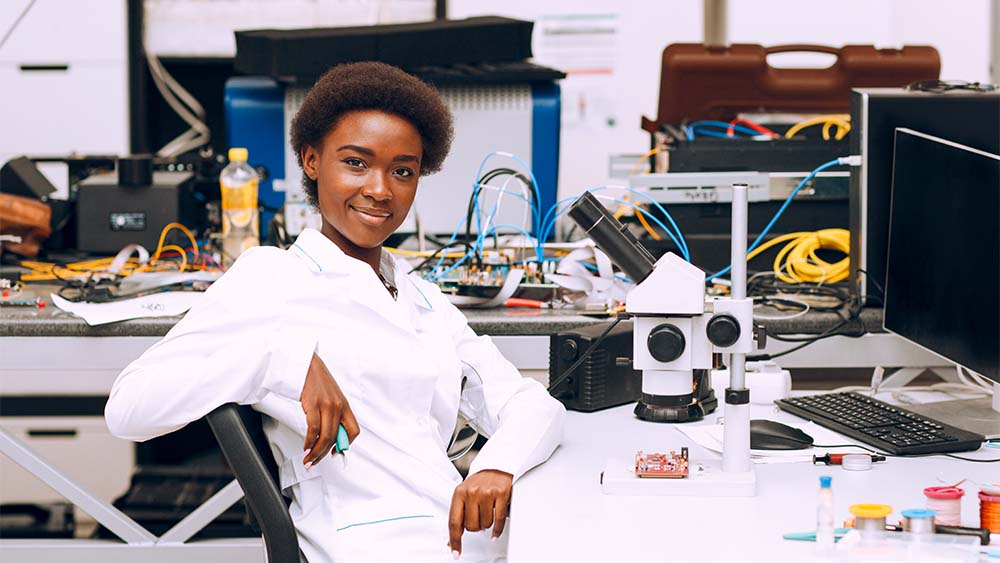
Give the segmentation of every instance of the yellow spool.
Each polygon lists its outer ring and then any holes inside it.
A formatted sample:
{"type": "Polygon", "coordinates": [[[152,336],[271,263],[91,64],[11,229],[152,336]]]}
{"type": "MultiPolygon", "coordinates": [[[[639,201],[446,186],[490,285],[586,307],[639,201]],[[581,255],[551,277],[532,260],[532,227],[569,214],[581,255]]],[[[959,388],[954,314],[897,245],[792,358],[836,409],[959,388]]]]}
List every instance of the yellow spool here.
{"type": "Polygon", "coordinates": [[[849,512],[857,518],[886,518],[892,511],[892,506],[881,504],[854,504],[849,507],[849,512]]]}

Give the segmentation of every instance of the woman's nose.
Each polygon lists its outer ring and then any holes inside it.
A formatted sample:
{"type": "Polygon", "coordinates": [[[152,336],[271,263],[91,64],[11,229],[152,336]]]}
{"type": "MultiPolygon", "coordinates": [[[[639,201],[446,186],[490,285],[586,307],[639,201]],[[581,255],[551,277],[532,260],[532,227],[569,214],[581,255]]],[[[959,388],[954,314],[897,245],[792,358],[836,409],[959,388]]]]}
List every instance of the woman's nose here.
{"type": "Polygon", "coordinates": [[[384,201],[392,198],[392,193],[387,179],[385,173],[376,171],[370,174],[362,190],[362,195],[368,196],[377,201],[384,201]]]}

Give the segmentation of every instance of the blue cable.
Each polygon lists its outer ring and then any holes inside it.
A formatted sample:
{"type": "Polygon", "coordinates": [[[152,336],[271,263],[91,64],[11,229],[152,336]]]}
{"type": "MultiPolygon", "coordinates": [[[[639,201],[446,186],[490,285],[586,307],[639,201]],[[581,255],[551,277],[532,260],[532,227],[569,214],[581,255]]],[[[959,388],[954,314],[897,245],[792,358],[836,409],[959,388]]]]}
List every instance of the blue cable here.
{"type": "Polygon", "coordinates": [[[729,140],[735,138],[729,136],[726,134],[713,131],[698,129],[700,128],[693,128],[692,131],[699,136],[725,139],[729,140]]]}
{"type": "MultiPolygon", "coordinates": [[[[512,153],[500,151],[493,151],[485,156],[477,173],[477,180],[482,177],[482,170],[486,162],[494,156],[505,156],[515,161],[528,172],[529,177],[535,198],[535,205],[532,206],[533,226],[536,234],[540,234],[541,221],[541,198],[537,180],[531,167],[521,158],[517,155],[512,153]]],[[[536,239],[536,254],[540,259],[545,254],[542,245],[542,238],[536,239]]],[[[482,230],[477,216],[477,230],[482,230]]]]}
{"type": "MultiPolygon", "coordinates": [[[[683,257],[690,262],[690,259],[685,249],[670,229],[661,221],[656,216],[647,213],[646,216],[654,222],[662,229],[666,232],[673,242],[681,251],[683,257]]],[[[616,198],[612,198],[612,200],[620,204],[627,205],[637,210],[641,211],[641,209],[633,202],[616,198]]]]}
{"type": "Polygon", "coordinates": [[[627,190],[634,195],[640,196],[650,202],[658,210],[664,215],[673,227],[681,243],[679,246],[682,250],[687,260],[690,262],[690,252],[682,233],[680,229],[668,211],[658,202],[644,192],[630,188],[627,190]]]}
{"type": "MultiPolygon", "coordinates": [[[[654,215],[647,213],[648,217],[664,230],[678,248],[686,260],[690,262],[690,254],[684,238],[678,226],[666,209],[647,194],[628,188],[624,188],[629,192],[647,199],[660,211],[665,215],[676,231],[676,237],[673,230],[668,228],[654,215]]],[[[543,234],[545,241],[555,226],[557,219],[567,211],[569,207],[561,210],[557,210],[560,205],[577,200],[580,196],[571,196],[558,201],[549,211],[543,224],[543,234]]],[[[634,209],[640,209],[633,202],[612,198],[616,202],[630,206],[634,209]]],[[[610,189],[607,185],[587,191],[594,192],[610,189]]]]}
{"type": "MultiPolygon", "coordinates": [[[[475,254],[479,248],[478,243],[461,258],[453,264],[432,278],[428,279],[432,283],[443,277],[457,268],[469,258],[475,254]]],[[[517,231],[528,238],[532,238],[530,233],[514,225],[506,224],[502,224],[493,227],[487,231],[485,237],[489,236],[501,228],[509,228],[517,231]]],[[[425,277],[426,280],[435,270],[431,270],[425,277]]]]}
{"type": "MultiPolygon", "coordinates": [[[[477,222],[477,245],[481,245],[484,238],[489,235],[484,235],[478,212],[476,212],[477,222]]],[[[495,217],[499,209],[500,199],[498,198],[490,212],[486,224],[487,229],[495,217]]],[[[531,201],[518,193],[505,189],[500,189],[500,192],[514,196],[524,201],[530,206],[531,206],[531,201]]],[[[474,212],[477,211],[478,205],[478,195],[474,203],[474,212]]],[[[477,188],[483,186],[483,184],[477,183],[477,188]]],[[[530,207],[533,215],[534,215],[534,207],[530,207]]],[[[536,252],[537,250],[537,243],[536,245],[536,252]]],[[[482,192],[480,189],[480,195],[482,192]]]]}
{"type": "MultiPolygon", "coordinates": [[[[517,155],[512,153],[502,153],[517,162],[528,172],[535,198],[535,202],[533,218],[536,235],[540,235],[542,209],[542,205],[539,185],[532,168],[521,158],[517,155]]],[[[544,254],[542,243],[543,239],[539,237],[536,241],[536,251],[540,261],[544,254]]]]}
{"type": "MultiPolygon", "coordinates": [[[[762,231],[747,250],[748,254],[757,248],[790,204],[800,190],[812,179],[819,173],[827,169],[841,164],[839,159],[834,159],[823,164],[816,168],[805,177],[796,187],[786,199],[782,205],[762,231]]],[[[718,277],[727,273],[731,270],[731,264],[718,272],[708,277],[706,281],[710,281],[718,277]]]]}
{"type": "MultiPolygon", "coordinates": [[[[727,131],[730,127],[730,123],[714,120],[701,120],[689,124],[690,128],[694,129],[702,127],[713,127],[722,129],[727,131]]],[[[740,124],[736,124],[732,126],[735,133],[738,132],[752,136],[760,136],[762,133],[740,124]]],[[[727,138],[731,138],[727,134],[727,138]]]]}
{"type": "MultiPolygon", "coordinates": [[[[483,175],[483,171],[487,163],[491,158],[501,153],[494,151],[485,155],[478,166],[476,174],[476,180],[473,185],[474,194],[477,191],[473,206],[477,227],[477,232],[481,234],[483,230],[481,220],[478,211],[478,202],[481,184],[479,180],[483,175]]],[[[530,177],[535,194],[536,203],[532,206],[530,201],[527,202],[531,208],[533,217],[533,225],[540,231],[540,194],[534,174],[524,161],[515,155],[509,153],[504,153],[505,157],[508,154],[515,160],[527,169],[530,177]]],[[[429,279],[441,266],[446,258],[443,252],[435,265],[423,278],[429,279]]],[[[446,246],[453,244],[461,230],[465,218],[463,217],[452,234],[446,246]]],[[[540,241],[536,246],[536,253],[541,256],[543,252],[540,241]]],[[[521,199],[526,199],[519,194],[512,194],[521,199]]],[[[477,236],[477,245],[481,238],[477,236]]],[[[461,260],[467,259],[468,255],[461,260]]]]}

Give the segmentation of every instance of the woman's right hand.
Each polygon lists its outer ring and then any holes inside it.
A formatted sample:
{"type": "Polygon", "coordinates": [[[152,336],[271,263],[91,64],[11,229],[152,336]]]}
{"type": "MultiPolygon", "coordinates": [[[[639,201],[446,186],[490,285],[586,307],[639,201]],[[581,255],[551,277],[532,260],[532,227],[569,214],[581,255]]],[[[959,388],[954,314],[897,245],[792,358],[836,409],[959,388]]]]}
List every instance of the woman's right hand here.
{"type": "Polygon", "coordinates": [[[307,374],[300,399],[302,408],[306,415],[307,429],[304,446],[305,454],[303,461],[307,470],[327,455],[336,442],[339,426],[343,424],[351,443],[359,435],[360,429],[346,397],[321,359],[314,352],[307,374]]]}

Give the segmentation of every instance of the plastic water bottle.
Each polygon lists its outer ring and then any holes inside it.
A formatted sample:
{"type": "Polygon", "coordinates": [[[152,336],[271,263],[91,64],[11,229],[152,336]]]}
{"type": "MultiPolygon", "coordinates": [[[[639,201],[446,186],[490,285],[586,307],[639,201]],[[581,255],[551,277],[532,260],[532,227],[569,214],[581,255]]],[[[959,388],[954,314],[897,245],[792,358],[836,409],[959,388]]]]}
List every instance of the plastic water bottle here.
{"type": "Polygon", "coordinates": [[[820,476],[820,487],[817,500],[817,522],[816,541],[817,553],[825,555],[833,552],[835,543],[834,530],[833,507],[833,498],[831,486],[832,477],[828,476],[820,476]]]}
{"type": "Polygon", "coordinates": [[[247,164],[248,152],[246,148],[231,148],[228,153],[230,163],[220,173],[220,184],[222,201],[223,265],[227,269],[242,252],[259,244],[259,217],[257,204],[259,179],[255,170],[247,164]]]}

